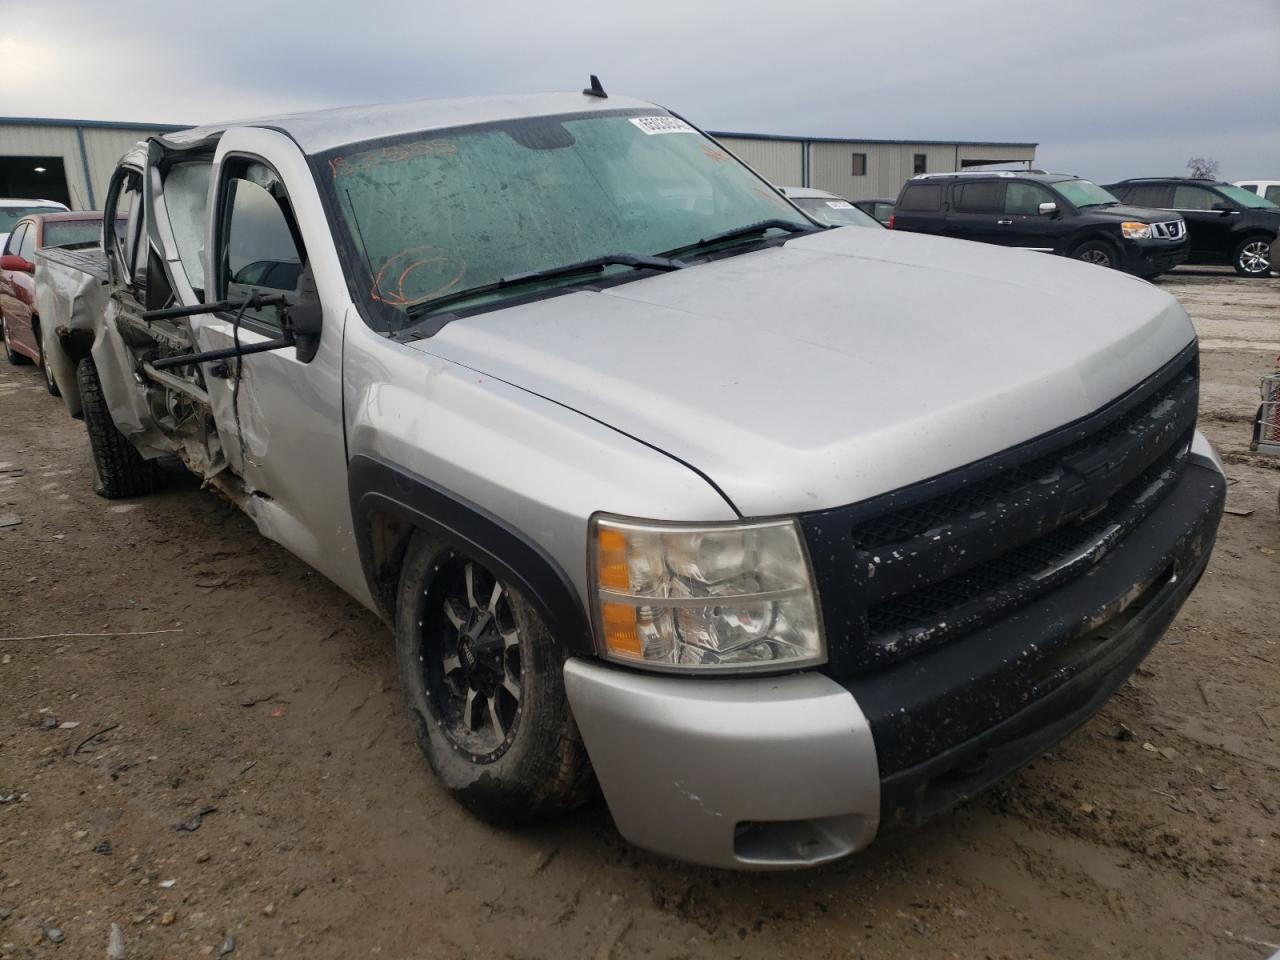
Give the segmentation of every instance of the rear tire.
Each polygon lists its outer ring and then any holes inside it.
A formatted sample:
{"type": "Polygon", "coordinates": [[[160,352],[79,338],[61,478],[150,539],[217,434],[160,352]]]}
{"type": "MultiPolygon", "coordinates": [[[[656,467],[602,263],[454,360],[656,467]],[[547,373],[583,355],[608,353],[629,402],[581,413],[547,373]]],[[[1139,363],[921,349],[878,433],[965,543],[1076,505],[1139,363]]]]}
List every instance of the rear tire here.
{"type": "Polygon", "coordinates": [[[482,566],[420,531],[413,538],[402,565],[395,630],[400,677],[417,740],[433,771],[461,804],[483,820],[499,824],[525,822],[574,809],[594,796],[595,780],[567,700],[563,680],[564,652],[530,604],[482,566]]]}
{"type": "Polygon", "coordinates": [[[0,338],[3,342],[5,356],[9,363],[16,366],[29,364],[32,361],[24,355],[18,353],[12,349],[9,332],[5,321],[2,315],[0,315],[0,338]]]}
{"type": "Polygon", "coordinates": [[[1275,241],[1268,241],[1264,235],[1256,235],[1244,239],[1233,251],[1232,264],[1238,275],[1261,278],[1269,276],[1272,271],[1272,252],[1275,241]]]}
{"type": "Polygon", "coordinates": [[[144,459],[115,425],[102,394],[101,383],[92,358],[85,357],[77,366],[77,381],[94,464],[94,492],[107,499],[119,499],[154,493],[159,484],[159,473],[155,464],[144,459]]]}
{"type": "Polygon", "coordinates": [[[1118,268],[1119,260],[1117,253],[1111,245],[1102,240],[1090,240],[1079,245],[1070,254],[1070,258],[1107,268],[1118,268]]]}
{"type": "Polygon", "coordinates": [[[57,397],[61,397],[60,391],[48,362],[47,357],[42,357],[42,368],[44,375],[47,389],[50,395],[57,397]]]}
{"type": "Polygon", "coordinates": [[[49,363],[49,359],[45,351],[45,344],[38,323],[33,322],[33,335],[40,348],[40,365],[45,379],[47,391],[54,397],[60,397],[61,394],[49,363]]]}

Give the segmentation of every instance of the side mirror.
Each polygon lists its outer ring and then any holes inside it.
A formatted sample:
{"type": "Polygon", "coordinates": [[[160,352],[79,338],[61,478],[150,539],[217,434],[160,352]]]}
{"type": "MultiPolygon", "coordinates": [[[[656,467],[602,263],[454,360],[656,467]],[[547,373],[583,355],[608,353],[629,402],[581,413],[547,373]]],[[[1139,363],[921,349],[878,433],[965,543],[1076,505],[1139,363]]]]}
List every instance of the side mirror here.
{"type": "Polygon", "coordinates": [[[34,264],[17,254],[7,254],[0,257],[0,269],[18,272],[32,273],[34,269],[34,264]]]}
{"type": "Polygon", "coordinates": [[[1038,205],[1038,213],[1043,216],[1049,216],[1057,213],[1058,209],[1058,205],[1053,201],[1046,202],[1043,202],[1038,205]]]}
{"type": "Polygon", "coordinates": [[[1214,203],[1211,209],[1224,215],[1229,215],[1237,211],[1231,205],[1224,202],[1214,203]]]}
{"type": "Polygon", "coordinates": [[[323,307],[319,299],[313,273],[308,265],[299,276],[296,291],[296,301],[286,308],[285,324],[295,343],[297,361],[308,363],[314,359],[319,349],[323,315],[323,307]]]}

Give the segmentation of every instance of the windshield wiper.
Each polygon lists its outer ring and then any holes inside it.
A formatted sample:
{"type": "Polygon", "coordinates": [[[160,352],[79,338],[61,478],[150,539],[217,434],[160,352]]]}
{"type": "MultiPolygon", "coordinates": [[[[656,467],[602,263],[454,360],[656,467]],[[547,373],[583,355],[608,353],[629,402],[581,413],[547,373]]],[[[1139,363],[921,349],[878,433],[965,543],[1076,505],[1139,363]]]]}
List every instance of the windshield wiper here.
{"type": "MultiPolygon", "coordinates": [[[[674,258],[623,253],[612,253],[581,261],[505,277],[498,280],[434,298],[409,308],[407,312],[410,318],[437,313],[444,307],[490,293],[543,281],[585,273],[600,272],[606,267],[615,265],[672,272],[688,265],[674,258]]],[[[419,332],[420,324],[415,324],[398,332],[397,338],[419,332]]]]}
{"type": "Polygon", "coordinates": [[[706,237],[695,242],[663,252],[660,256],[671,256],[712,246],[729,241],[761,235],[771,229],[780,229],[792,234],[805,234],[819,231],[824,228],[814,225],[803,225],[786,219],[772,218],[755,222],[706,237]]]}

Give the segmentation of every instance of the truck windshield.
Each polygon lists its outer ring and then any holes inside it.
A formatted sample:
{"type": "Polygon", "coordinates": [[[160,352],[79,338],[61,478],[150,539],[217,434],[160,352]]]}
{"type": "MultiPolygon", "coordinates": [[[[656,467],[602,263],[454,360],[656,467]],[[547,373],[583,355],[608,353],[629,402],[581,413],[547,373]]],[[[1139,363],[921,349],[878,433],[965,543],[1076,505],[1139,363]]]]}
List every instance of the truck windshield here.
{"type": "MultiPolygon", "coordinates": [[[[424,133],[379,145],[358,144],[321,155],[318,175],[338,212],[340,240],[363,279],[354,286],[373,300],[419,315],[435,298],[446,298],[454,305],[464,291],[491,287],[502,279],[608,255],[655,256],[752,223],[782,220],[809,231],[814,226],[747,168],[683,121],[656,111],[634,111],[541,117],[424,133]]],[[[627,266],[608,266],[598,273],[548,279],[555,287],[617,274],[650,275],[627,266]]],[[[529,285],[486,293],[480,299],[490,301],[529,294],[529,285]]],[[[725,242],[758,242],[764,234],[789,237],[787,230],[772,227],[725,242]]]]}
{"type": "Polygon", "coordinates": [[[1052,187],[1074,206],[1078,208],[1119,203],[1118,199],[1103,188],[1089,181],[1080,179],[1052,182],[1052,187]]]}

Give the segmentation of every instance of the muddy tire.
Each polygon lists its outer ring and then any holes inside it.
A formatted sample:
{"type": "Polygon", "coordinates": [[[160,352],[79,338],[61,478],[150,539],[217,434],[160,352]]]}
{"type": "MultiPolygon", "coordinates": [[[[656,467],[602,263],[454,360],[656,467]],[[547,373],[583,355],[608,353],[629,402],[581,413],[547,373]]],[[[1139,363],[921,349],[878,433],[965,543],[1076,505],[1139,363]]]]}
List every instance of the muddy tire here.
{"type": "Polygon", "coordinates": [[[400,677],[416,738],[432,769],[458,801],[483,820],[500,824],[526,822],[576,808],[594,796],[595,780],[566,698],[562,671],[565,655],[531,605],[481,565],[420,532],[408,547],[402,568],[396,613],[396,644],[400,677]]]}
{"type": "Polygon", "coordinates": [[[145,495],[153,492],[158,488],[159,474],[155,464],[142,458],[136,449],[116,427],[104,400],[100,381],[92,358],[84,358],[77,366],[77,379],[94,465],[94,492],[107,499],[118,499],[145,495]]]}
{"type": "Polygon", "coordinates": [[[8,329],[2,314],[0,316],[0,339],[3,343],[3,347],[6,358],[9,364],[17,366],[31,363],[30,359],[24,355],[18,353],[11,348],[8,329]]]}

